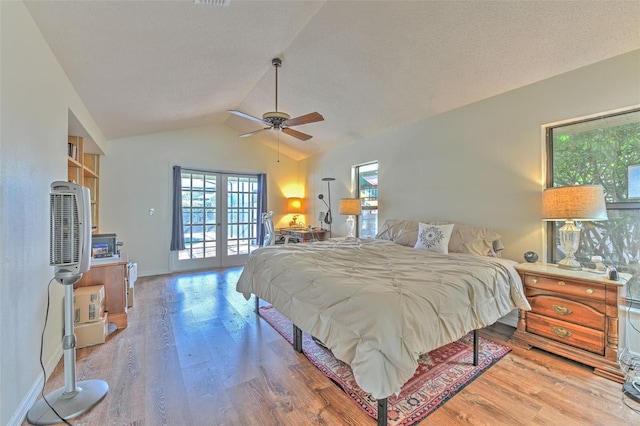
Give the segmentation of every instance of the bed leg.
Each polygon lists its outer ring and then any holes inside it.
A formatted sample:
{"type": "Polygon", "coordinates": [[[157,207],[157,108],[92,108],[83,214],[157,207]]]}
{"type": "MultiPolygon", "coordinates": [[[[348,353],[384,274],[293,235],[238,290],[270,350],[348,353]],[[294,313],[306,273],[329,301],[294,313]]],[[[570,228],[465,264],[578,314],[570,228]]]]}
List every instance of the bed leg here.
{"type": "Polygon", "coordinates": [[[388,406],[387,402],[387,398],[383,398],[385,399],[378,399],[377,401],[378,405],[377,420],[377,425],[380,426],[387,426],[388,406]]]}
{"type": "Polygon", "coordinates": [[[300,353],[302,353],[302,330],[299,328],[294,324],[293,327],[293,344],[294,350],[300,353]]]}
{"type": "Polygon", "coordinates": [[[474,350],[473,357],[473,365],[476,366],[478,365],[479,349],[479,344],[478,331],[477,329],[473,331],[473,352],[474,350]]]}
{"type": "Polygon", "coordinates": [[[255,312],[258,316],[260,315],[259,308],[259,297],[255,296],[255,312]]]}

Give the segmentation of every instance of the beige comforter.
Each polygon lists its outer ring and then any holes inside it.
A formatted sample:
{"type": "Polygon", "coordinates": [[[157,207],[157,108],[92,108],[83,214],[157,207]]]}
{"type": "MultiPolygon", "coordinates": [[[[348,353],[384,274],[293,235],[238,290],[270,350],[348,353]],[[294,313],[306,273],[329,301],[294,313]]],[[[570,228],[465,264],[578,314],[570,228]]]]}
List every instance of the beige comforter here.
{"type": "Polygon", "coordinates": [[[459,339],[470,331],[492,324],[515,308],[531,309],[522,291],[522,283],[511,261],[463,254],[437,254],[398,245],[385,240],[362,239],[340,241],[327,241],[310,244],[294,244],[265,247],[257,250],[250,256],[237,284],[237,289],[248,299],[252,293],[268,302],[300,328],[324,342],[337,358],[349,364],[360,387],[378,400],[399,392],[401,387],[415,372],[419,355],[459,339]]]}

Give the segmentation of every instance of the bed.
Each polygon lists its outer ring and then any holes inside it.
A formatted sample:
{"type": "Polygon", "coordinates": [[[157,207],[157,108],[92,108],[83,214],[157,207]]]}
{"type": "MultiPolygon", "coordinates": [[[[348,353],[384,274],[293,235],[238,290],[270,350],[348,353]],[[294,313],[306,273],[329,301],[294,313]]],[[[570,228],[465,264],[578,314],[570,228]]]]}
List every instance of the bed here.
{"type": "MultiPolygon", "coordinates": [[[[523,292],[521,280],[514,268],[515,262],[495,256],[495,240],[482,242],[482,256],[469,252],[469,243],[462,249],[442,252],[415,249],[414,236],[419,239],[412,222],[398,221],[397,232],[388,232],[387,222],[376,239],[346,239],[260,248],[250,256],[237,284],[237,289],[248,300],[252,294],[270,303],[297,327],[322,341],[336,357],[350,365],[359,386],[380,401],[399,392],[402,386],[415,372],[419,355],[459,339],[471,331],[490,325],[516,308],[530,309],[523,292]]],[[[450,235],[446,242],[449,249],[456,238],[450,235]]]]}

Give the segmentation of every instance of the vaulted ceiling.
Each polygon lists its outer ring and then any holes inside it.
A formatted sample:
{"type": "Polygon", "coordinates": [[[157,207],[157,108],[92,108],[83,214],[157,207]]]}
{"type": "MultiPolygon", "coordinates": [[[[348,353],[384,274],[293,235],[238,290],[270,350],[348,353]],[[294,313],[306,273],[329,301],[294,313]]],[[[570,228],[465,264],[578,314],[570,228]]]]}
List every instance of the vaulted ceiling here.
{"type": "Polygon", "coordinates": [[[195,4],[194,0],[108,1],[28,1],[24,2],[83,101],[108,140],[216,123],[228,125],[240,134],[261,128],[261,124],[229,114],[231,108],[259,117],[275,108],[275,72],[270,61],[277,56],[284,62],[279,70],[278,109],[295,117],[317,110],[326,120],[294,128],[314,137],[304,142],[273,130],[251,136],[252,140],[274,146],[279,138],[281,152],[299,159],[398,127],[599,61],[640,48],[640,1],[258,1],[230,0],[228,5],[195,4]]]}

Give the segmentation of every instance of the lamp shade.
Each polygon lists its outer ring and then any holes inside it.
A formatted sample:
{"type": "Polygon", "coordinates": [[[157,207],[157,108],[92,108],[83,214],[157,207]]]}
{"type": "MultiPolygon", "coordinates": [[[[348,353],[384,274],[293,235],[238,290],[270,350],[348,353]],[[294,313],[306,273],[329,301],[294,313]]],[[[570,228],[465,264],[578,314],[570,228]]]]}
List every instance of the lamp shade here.
{"type": "Polygon", "coordinates": [[[290,197],[287,201],[287,212],[290,213],[303,213],[302,204],[302,198],[298,197],[290,197]]]}
{"type": "Polygon", "coordinates": [[[564,221],[568,220],[581,221],[596,221],[608,219],[604,195],[603,187],[599,185],[577,185],[575,186],[569,186],[548,188],[543,192],[542,207],[542,219],[548,221],[564,221]]]}
{"type": "Polygon", "coordinates": [[[343,215],[361,215],[361,203],[359,199],[355,198],[341,198],[339,205],[339,213],[343,215]]]}

